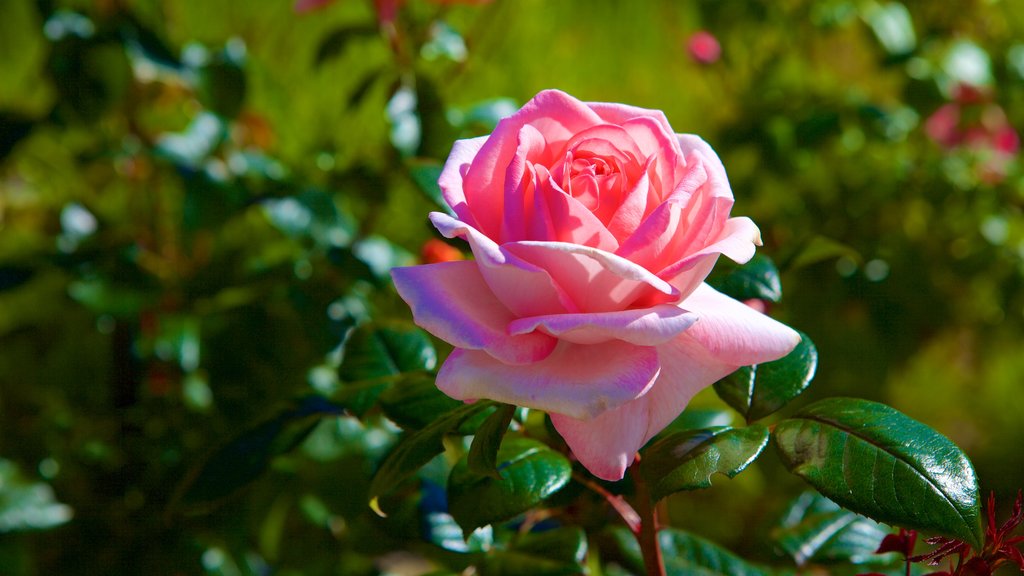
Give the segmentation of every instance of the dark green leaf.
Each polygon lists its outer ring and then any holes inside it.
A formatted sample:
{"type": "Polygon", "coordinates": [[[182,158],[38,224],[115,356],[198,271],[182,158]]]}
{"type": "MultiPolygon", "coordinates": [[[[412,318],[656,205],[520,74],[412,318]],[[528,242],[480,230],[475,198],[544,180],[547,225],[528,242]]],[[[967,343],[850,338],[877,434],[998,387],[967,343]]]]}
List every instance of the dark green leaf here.
{"type": "Polygon", "coordinates": [[[58,502],[51,487],[47,484],[40,482],[34,482],[24,477],[16,465],[8,460],[0,459],[0,534],[12,532],[43,530],[61,525],[69,521],[73,514],[71,508],[58,502]]]}
{"type": "Polygon", "coordinates": [[[339,27],[332,31],[319,45],[315,58],[315,65],[319,65],[342,54],[347,46],[354,40],[362,38],[375,38],[380,34],[377,27],[373,25],[359,24],[339,27]]]}
{"type": "Polygon", "coordinates": [[[462,406],[463,402],[450,398],[436,387],[434,376],[426,373],[414,373],[404,377],[380,395],[379,404],[386,416],[405,429],[421,429],[441,415],[462,406]]]}
{"type": "Polygon", "coordinates": [[[451,514],[463,529],[468,532],[478,527],[511,518],[537,505],[568,483],[571,475],[571,464],[562,454],[535,440],[514,436],[506,436],[497,455],[500,479],[480,475],[470,471],[466,457],[462,459],[453,467],[448,484],[449,508],[451,514]]]}
{"type": "Polygon", "coordinates": [[[782,269],[787,271],[800,269],[823,261],[841,257],[846,257],[858,263],[863,259],[855,249],[824,236],[814,236],[803,244],[795,253],[782,264],[782,269]]]}
{"type": "Polygon", "coordinates": [[[460,424],[477,414],[495,405],[491,402],[479,401],[472,404],[462,406],[437,419],[421,430],[406,434],[387,456],[372,479],[369,491],[370,503],[372,507],[377,507],[377,498],[392,491],[400,484],[409,478],[434,457],[444,451],[442,440],[444,435],[458,428],[460,424]]]}
{"type": "Polygon", "coordinates": [[[21,266],[5,266],[0,268],[0,292],[16,288],[27,282],[34,275],[34,270],[30,268],[21,266]]]}
{"type": "MultiPolygon", "coordinates": [[[[659,542],[661,546],[667,576],[789,576],[794,573],[790,570],[769,568],[748,562],[729,551],[707,540],[677,529],[666,528],[659,531],[659,542]]],[[[641,574],[645,572],[639,548],[634,537],[626,528],[617,526],[611,530],[611,534],[630,567],[637,573],[641,574]]]]}
{"type": "Polygon", "coordinates": [[[674,492],[706,488],[710,488],[712,475],[719,473],[732,478],[743,470],[760,455],[768,442],[769,432],[765,426],[755,425],[738,429],[723,427],[676,432],[665,437],[645,449],[641,461],[641,473],[651,487],[652,496],[656,501],[674,492]]]}
{"type": "Polygon", "coordinates": [[[443,198],[438,182],[442,169],[442,165],[436,162],[427,160],[409,160],[408,167],[410,176],[419,189],[424,193],[426,197],[433,201],[437,206],[450,213],[451,209],[443,198]]]}
{"type": "Polygon", "coordinates": [[[729,272],[722,277],[708,280],[714,288],[738,300],[759,299],[774,302],[780,302],[782,295],[782,290],[779,272],[774,263],[769,257],[757,253],[747,264],[729,272]]]}
{"type": "Polygon", "coordinates": [[[889,530],[885,527],[865,517],[844,509],[816,492],[808,491],[796,499],[787,510],[779,527],[772,531],[772,538],[779,548],[791,556],[799,566],[811,560],[819,562],[837,562],[857,564],[881,560],[874,552],[889,530]]]}
{"type": "Polygon", "coordinates": [[[586,573],[584,563],[587,551],[587,540],[584,531],[577,527],[567,527],[547,531],[525,534],[516,539],[509,550],[495,550],[486,557],[481,567],[481,575],[486,576],[569,576],[586,573]]]}
{"type": "Polygon", "coordinates": [[[757,365],[742,367],[725,378],[714,384],[715,391],[724,401],[742,414],[748,422],[758,420],[777,411],[803,392],[811,382],[816,371],[818,357],[816,347],[806,334],[801,333],[801,340],[794,350],[784,357],[778,360],[757,365]]]}
{"type": "Polygon", "coordinates": [[[415,371],[432,370],[436,364],[437,358],[435,350],[428,336],[415,326],[402,324],[389,324],[384,326],[372,325],[364,326],[355,330],[346,343],[344,359],[340,369],[341,379],[348,381],[361,381],[415,371]]]}
{"type": "Polygon", "coordinates": [[[497,455],[504,436],[510,424],[516,409],[514,405],[503,404],[484,421],[474,436],[468,455],[468,464],[470,471],[480,475],[490,476],[500,479],[497,469],[497,455]]]}
{"type": "Polygon", "coordinates": [[[885,405],[858,399],[834,398],[817,402],[778,424],[774,432],[774,440],[786,466],[836,503],[876,520],[909,528],[936,532],[966,540],[978,547],[982,539],[977,478],[969,459],[955,444],[934,430],[885,405]]]}
{"type": "Polygon", "coordinates": [[[247,88],[247,82],[244,70],[241,64],[223,55],[219,55],[200,69],[198,77],[198,93],[201,103],[209,110],[225,118],[235,118],[242,109],[245,100],[247,88]]]}
{"type": "Polygon", "coordinates": [[[293,449],[311,432],[320,419],[326,416],[341,414],[341,407],[315,396],[300,400],[296,406],[282,412],[273,418],[243,432],[227,444],[216,451],[198,468],[194,470],[179,489],[179,502],[188,507],[204,507],[223,499],[254,480],[265,471],[272,458],[293,449]]]}

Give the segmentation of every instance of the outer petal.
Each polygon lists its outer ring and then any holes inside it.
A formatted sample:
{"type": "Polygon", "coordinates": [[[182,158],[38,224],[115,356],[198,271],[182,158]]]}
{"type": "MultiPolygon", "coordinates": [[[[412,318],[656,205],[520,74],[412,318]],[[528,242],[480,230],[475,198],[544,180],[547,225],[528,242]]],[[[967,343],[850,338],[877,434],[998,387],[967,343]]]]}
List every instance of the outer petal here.
{"type": "Polygon", "coordinates": [[[573,135],[601,122],[600,117],[580,101],[560,91],[546,90],[538,94],[514,114],[500,121],[479,151],[465,175],[463,186],[467,203],[471,207],[479,225],[479,229],[489,236],[497,239],[502,219],[505,170],[512,160],[516,150],[519,131],[524,125],[529,124],[542,135],[549,149],[558,154],[564,145],[573,135]]]}
{"type": "Polygon", "coordinates": [[[581,344],[592,344],[615,340],[621,340],[635,344],[647,346],[662,344],[673,339],[692,325],[697,319],[697,315],[685,311],[674,305],[658,305],[651,308],[592,314],[565,314],[522,318],[509,323],[508,330],[511,335],[529,334],[537,330],[566,341],[581,344]]]}
{"type": "Polygon", "coordinates": [[[674,340],[658,347],[659,360],[662,365],[662,373],[648,393],[615,409],[603,413],[591,419],[576,419],[562,414],[551,414],[552,422],[579,460],[591,473],[605,480],[614,481],[621,479],[640,448],[679,415],[695,394],[739,367],[713,358],[696,340],[684,333],[674,340]]]}
{"type": "Polygon", "coordinates": [[[482,275],[490,290],[502,303],[518,317],[578,311],[574,303],[556,284],[547,271],[508,252],[471,226],[442,213],[435,212],[430,214],[431,221],[440,232],[448,238],[463,237],[469,242],[482,275]]]}
{"type": "Polygon", "coordinates": [[[440,370],[437,379],[437,387],[451,397],[462,400],[485,398],[579,418],[589,418],[636,398],[648,390],[661,371],[655,347],[636,346],[622,341],[610,341],[602,344],[580,345],[563,342],[545,360],[525,366],[514,366],[503,363],[483,352],[459,349],[453,351],[440,370]]]}
{"type": "Polygon", "coordinates": [[[608,252],[575,244],[552,242],[519,242],[504,245],[503,250],[550,273],[552,277],[582,312],[606,312],[622,310],[643,298],[646,305],[678,301],[679,292],[668,283],[641,266],[608,252]]]}
{"type": "Polygon", "coordinates": [[[457,347],[472,349],[482,349],[495,358],[509,364],[525,364],[539,361],[548,356],[558,343],[555,338],[538,332],[510,335],[506,328],[515,316],[494,296],[484,281],[475,262],[459,261],[392,269],[391,273],[399,293],[412,309],[415,322],[427,331],[457,347]]]}
{"type": "Polygon", "coordinates": [[[680,306],[697,314],[700,319],[685,333],[706,348],[712,357],[737,367],[775,360],[789,353],[800,341],[799,334],[787,326],[715,290],[706,284],[701,284],[680,306]]]}
{"type": "Polygon", "coordinates": [[[463,189],[463,178],[471,163],[487,139],[487,135],[471,139],[457,140],[454,144],[451,152],[445,163],[438,181],[444,199],[461,220],[475,226],[475,220],[467,203],[465,193],[463,189]]]}
{"type": "Polygon", "coordinates": [[[708,143],[698,136],[690,134],[677,134],[678,139],[683,155],[687,159],[687,163],[691,162],[690,158],[694,152],[699,153],[709,173],[708,179],[712,187],[711,196],[733,199],[733,195],[728,180],[725,169],[720,159],[708,143]]]}

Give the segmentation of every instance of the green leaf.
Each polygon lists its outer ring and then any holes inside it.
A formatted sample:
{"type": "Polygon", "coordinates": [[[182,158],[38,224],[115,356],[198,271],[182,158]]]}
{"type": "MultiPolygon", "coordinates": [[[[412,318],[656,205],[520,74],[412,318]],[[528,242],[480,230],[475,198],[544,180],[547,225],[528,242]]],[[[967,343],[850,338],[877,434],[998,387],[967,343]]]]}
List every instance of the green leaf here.
{"type": "Polygon", "coordinates": [[[434,376],[426,373],[413,373],[405,376],[380,395],[378,402],[385,415],[404,429],[421,429],[436,419],[439,415],[453,410],[463,405],[463,402],[450,398],[436,387],[434,376]]]}
{"type": "Polygon", "coordinates": [[[358,39],[370,39],[378,37],[380,33],[377,25],[357,24],[338,27],[325,37],[318,47],[314,62],[317,67],[329,60],[341,55],[352,42],[358,39]]]}
{"type": "Polygon", "coordinates": [[[345,345],[345,355],[340,371],[341,377],[347,381],[358,381],[422,370],[429,371],[435,367],[437,360],[436,352],[427,335],[420,329],[410,324],[366,325],[355,330],[345,345]]]}
{"type": "MultiPolygon", "coordinates": [[[[408,372],[428,371],[433,369],[437,360],[436,352],[427,335],[414,326],[403,324],[389,324],[385,326],[367,325],[357,328],[348,339],[345,345],[344,359],[339,369],[339,379],[348,382],[360,382],[398,376],[408,372]]],[[[346,402],[346,407],[356,414],[361,415],[373,405],[387,386],[368,390],[365,394],[360,394],[346,402]]]]}
{"type": "Polygon", "coordinates": [[[775,443],[787,468],[804,479],[824,495],[840,505],[878,521],[960,538],[979,548],[982,541],[977,477],[968,458],[955,444],[934,430],[883,404],[851,398],[834,398],[816,402],[778,424],[774,432],[775,443]]]}
{"type": "Polygon", "coordinates": [[[856,513],[843,509],[833,502],[813,491],[807,491],[792,502],[778,527],[772,531],[772,538],[776,545],[792,557],[797,565],[803,565],[809,561],[851,563],[879,562],[883,557],[875,554],[878,544],[889,532],[888,528],[856,513]]]}
{"type": "Polygon", "coordinates": [[[202,465],[194,470],[179,488],[176,502],[189,507],[202,508],[226,498],[254,480],[266,470],[272,458],[292,450],[305,439],[322,417],[341,414],[341,407],[315,395],[299,401],[296,406],[282,412],[273,418],[247,430],[210,455],[202,465]]]}
{"type": "Polygon", "coordinates": [[[727,295],[738,300],[759,299],[778,303],[782,297],[782,289],[778,269],[770,258],[761,254],[757,254],[746,264],[729,272],[721,277],[709,280],[713,287],[727,295]]]}
{"type": "Polygon", "coordinates": [[[510,424],[516,409],[514,405],[503,404],[491,415],[485,420],[476,433],[472,442],[468,455],[468,465],[470,470],[478,475],[489,476],[500,479],[501,477],[497,470],[497,455],[504,436],[510,424]]]}
{"type": "Polygon", "coordinates": [[[448,484],[449,510],[455,520],[467,532],[481,526],[511,518],[537,505],[567,484],[571,475],[571,465],[566,457],[538,441],[516,436],[506,436],[497,455],[500,479],[480,475],[470,471],[466,457],[462,459],[453,467],[448,484]]]}
{"type": "Polygon", "coordinates": [[[862,260],[861,255],[851,247],[829,238],[818,235],[805,242],[791,257],[783,262],[781,268],[786,271],[797,270],[824,261],[844,256],[859,264],[862,260]]]}
{"type": "Polygon", "coordinates": [[[516,539],[509,550],[495,550],[486,557],[481,567],[481,575],[486,576],[570,576],[585,573],[584,563],[586,559],[587,549],[586,533],[579,527],[566,527],[547,531],[524,534],[516,539]]]}
{"type": "Polygon", "coordinates": [[[711,476],[717,473],[733,478],[758,457],[768,443],[769,431],[764,425],[754,425],[749,427],[737,429],[722,427],[694,430],[673,433],[656,442],[643,451],[640,472],[651,487],[652,497],[657,501],[674,492],[707,488],[711,487],[711,476]]]}
{"type": "Polygon", "coordinates": [[[442,442],[444,435],[459,427],[462,423],[477,414],[494,406],[493,402],[479,401],[472,404],[465,405],[447,413],[419,431],[407,433],[391,451],[382,463],[373,478],[369,489],[370,505],[380,511],[377,505],[377,499],[393,490],[404,481],[411,477],[424,465],[444,450],[442,442]]]}
{"type": "MultiPolygon", "coordinates": [[[[677,529],[666,528],[659,532],[659,542],[661,546],[667,576],[789,576],[794,573],[790,570],[769,568],[748,562],[729,551],[707,540],[677,529]]],[[[611,535],[630,567],[637,573],[645,573],[642,557],[634,536],[625,527],[617,526],[611,529],[611,535]]]]}
{"type": "Polygon", "coordinates": [[[72,508],[57,501],[52,488],[44,482],[34,482],[24,477],[15,463],[0,458],[0,534],[14,532],[44,530],[59,526],[69,521],[73,515],[72,508]]]}
{"type": "Polygon", "coordinates": [[[474,531],[465,538],[462,530],[448,513],[433,511],[424,514],[422,524],[423,536],[425,540],[446,550],[461,553],[469,553],[482,552],[492,547],[493,543],[493,530],[489,526],[474,531]]]}
{"type": "Polygon", "coordinates": [[[417,159],[409,161],[408,166],[409,174],[419,190],[423,192],[425,196],[431,200],[439,207],[451,214],[452,210],[444,199],[438,181],[443,167],[440,163],[430,160],[417,159]]]}
{"type": "Polygon", "coordinates": [[[720,398],[743,415],[748,422],[756,421],[777,411],[803,392],[809,385],[815,374],[818,360],[817,348],[806,334],[800,333],[801,341],[789,354],[778,360],[757,365],[743,367],[714,384],[714,389],[720,398]]]}

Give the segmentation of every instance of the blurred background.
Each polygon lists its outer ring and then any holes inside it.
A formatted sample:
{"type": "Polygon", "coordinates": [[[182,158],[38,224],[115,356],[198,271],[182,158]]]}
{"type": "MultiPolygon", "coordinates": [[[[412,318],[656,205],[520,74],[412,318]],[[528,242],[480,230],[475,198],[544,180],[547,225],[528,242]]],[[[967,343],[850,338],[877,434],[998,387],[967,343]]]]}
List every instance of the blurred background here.
{"type": "MultiPolygon", "coordinates": [[[[326,421],[242,494],[211,510],[182,512],[173,505],[184,479],[215,448],[294,397],[338,391],[343,337],[358,323],[410,318],[388,284],[391,265],[446,257],[425,216],[437,207],[436,175],[455,138],[480,135],[543,88],[560,88],[583,100],[620,102],[664,110],[676,131],[701,134],[722,156],[737,200],[734,214],[751,216],[762,229],[766,253],[782,270],[783,298],[771,313],[811,336],[820,352],[819,376],[794,406],[836,394],[884,401],[946,434],[970,454],[985,489],[1007,505],[1024,482],[1024,185],[1019,136],[1024,124],[1024,2],[1014,1],[915,2],[850,1],[376,0],[223,1],[183,0],[4,0],[0,5],[0,574],[376,574],[403,559],[388,553],[415,539],[415,525],[388,525],[365,508],[367,478],[396,435],[394,427],[345,417],[326,421]]],[[[759,535],[802,488],[768,454],[748,474],[671,502],[672,522],[762,561],[776,553],[759,535]]],[[[723,406],[709,390],[694,402],[705,409],[723,406]]]]}

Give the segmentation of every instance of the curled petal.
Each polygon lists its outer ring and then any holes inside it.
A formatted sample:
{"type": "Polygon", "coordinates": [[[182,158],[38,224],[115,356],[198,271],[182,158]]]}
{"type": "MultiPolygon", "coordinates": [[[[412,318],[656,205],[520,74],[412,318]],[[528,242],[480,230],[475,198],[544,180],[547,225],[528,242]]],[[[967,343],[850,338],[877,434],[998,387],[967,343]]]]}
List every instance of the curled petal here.
{"type": "Polygon", "coordinates": [[[554,281],[547,271],[510,253],[474,228],[443,213],[433,212],[430,216],[431,221],[442,234],[449,238],[464,237],[469,243],[484,280],[497,299],[518,317],[561,313],[578,311],[574,303],[554,281]]]}
{"type": "Polygon", "coordinates": [[[712,188],[710,192],[712,196],[732,199],[733,197],[724,166],[718,156],[707,142],[698,136],[690,134],[677,134],[678,141],[683,154],[689,164],[694,153],[698,154],[709,173],[708,180],[712,188]]]}
{"type": "Polygon", "coordinates": [[[668,280],[684,294],[688,294],[704,281],[720,253],[739,263],[744,263],[754,256],[755,246],[761,245],[760,231],[750,219],[745,217],[728,219],[718,237],[705,247],[661,270],[658,275],[668,280]]]}
{"type": "Polygon", "coordinates": [[[563,242],[582,245],[613,252],[618,248],[618,241],[592,212],[579,201],[558,188],[546,171],[538,167],[537,184],[534,194],[533,229],[532,240],[563,242]]]}
{"type": "Polygon", "coordinates": [[[521,318],[510,323],[508,327],[509,335],[530,334],[537,330],[566,341],[581,344],[592,344],[615,340],[622,340],[636,345],[651,346],[665,343],[686,330],[697,320],[697,316],[676,306],[664,304],[650,308],[591,314],[566,314],[521,318]]]}
{"type": "Polygon", "coordinates": [[[416,324],[443,340],[459,348],[482,349],[495,358],[509,364],[525,364],[539,361],[548,356],[555,348],[557,341],[551,336],[537,332],[531,333],[509,334],[506,327],[515,317],[493,294],[484,281],[475,262],[458,261],[392,269],[391,273],[399,293],[412,309],[416,324]]]}
{"type": "Polygon", "coordinates": [[[606,312],[622,310],[642,299],[644,304],[651,305],[679,300],[679,293],[672,285],[644,268],[612,253],[581,245],[555,242],[519,242],[505,245],[502,249],[526,262],[548,271],[556,282],[572,300],[579,312],[606,312]]]}
{"type": "MultiPolygon", "coordinates": [[[[475,220],[467,203],[465,194],[463,190],[463,181],[465,173],[487,139],[487,136],[475,138],[459,140],[455,142],[438,180],[442,195],[446,202],[453,210],[459,219],[476,227],[475,220]]],[[[482,205],[481,210],[487,207],[482,205]]]]}
{"type": "Polygon", "coordinates": [[[680,304],[681,307],[697,314],[700,319],[685,333],[706,348],[712,357],[738,367],[776,360],[788,354],[801,340],[800,335],[789,327],[715,290],[706,284],[702,284],[680,304]]]}
{"type": "Polygon", "coordinates": [[[634,399],[646,392],[659,373],[658,355],[654,347],[637,346],[621,341],[610,341],[602,344],[580,345],[562,341],[545,360],[524,366],[508,365],[481,351],[455,349],[440,369],[437,379],[437,387],[451,397],[462,400],[485,398],[579,418],[590,418],[634,399]]]}

